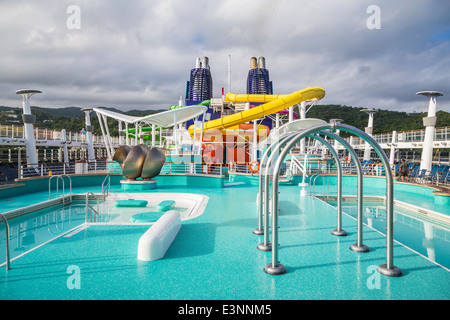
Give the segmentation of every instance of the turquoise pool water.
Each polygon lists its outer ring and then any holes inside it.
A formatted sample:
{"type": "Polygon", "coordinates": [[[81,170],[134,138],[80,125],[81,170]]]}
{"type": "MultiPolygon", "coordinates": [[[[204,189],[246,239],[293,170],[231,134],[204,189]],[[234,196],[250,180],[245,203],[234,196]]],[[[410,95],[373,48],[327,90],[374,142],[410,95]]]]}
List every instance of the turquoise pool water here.
{"type": "MultiPolygon", "coordinates": [[[[62,235],[76,227],[82,225],[85,221],[85,206],[81,204],[75,204],[68,206],[59,205],[39,210],[31,214],[14,218],[9,221],[10,233],[10,257],[14,258],[47,242],[57,237],[62,235]]],[[[6,253],[4,224],[0,225],[0,260],[3,264],[6,258],[6,253]]]]}
{"type": "MultiPolygon", "coordinates": [[[[428,209],[448,215],[450,215],[450,197],[433,195],[434,188],[405,183],[394,183],[394,199],[415,205],[423,208],[428,209]]],[[[385,197],[386,191],[386,179],[382,177],[377,177],[365,176],[363,180],[363,194],[366,196],[381,196],[385,197]]],[[[357,192],[357,178],[354,176],[344,176],[342,184],[344,195],[355,195],[357,192]]],[[[329,186],[330,192],[336,194],[337,192],[337,180],[336,176],[328,176],[329,186]]],[[[317,178],[316,181],[316,194],[322,194],[322,184],[324,180],[317,178]]]]}
{"type": "MultiPolygon", "coordinates": [[[[394,264],[403,270],[405,276],[398,278],[381,276],[375,272],[376,267],[386,262],[385,237],[369,227],[364,227],[365,243],[372,250],[367,253],[357,253],[350,250],[350,245],[356,242],[356,220],[344,214],[343,227],[350,234],[346,237],[335,237],[330,233],[336,226],[336,210],[319,200],[308,197],[299,197],[299,188],[295,186],[280,186],[279,260],[289,270],[285,275],[273,276],[265,273],[262,268],[271,261],[271,253],[255,249],[262,238],[251,233],[257,226],[256,195],[258,189],[251,185],[240,185],[227,187],[185,186],[160,185],[154,192],[183,192],[204,194],[210,198],[204,214],[194,219],[183,221],[182,228],[163,259],[150,262],[137,261],[137,241],[149,227],[140,225],[84,225],[73,228],[11,262],[12,270],[0,272],[0,299],[172,299],[190,300],[205,299],[223,300],[236,299],[298,300],[306,299],[449,299],[450,273],[441,267],[399,244],[394,245],[394,264]],[[79,281],[79,288],[72,286],[74,279],[79,281]]],[[[29,197],[45,199],[46,190],[32,195],[12,197],[5,200],[32,202],[29,197]]],[[[100,191],[100,187],[76,187],[72,192],[100,191]]],[[[112,192],[120,191],[120,186],[113,185],[112,192]]],[[[56,227],[51,220],[51,231],[56,227]]]]}
{"type": "MultiPolygon", "coordinates": [[[[450,269],[450,225],[440,222],[435,221],[418,216],[412,212],[400,207],[394,206],[394,222],[395,226],[394,233],[394,238],[398,241],[423,255],[431,260],[436,262],[450,269]]],[[[365,201],[363,207],[364,223],[377,230],[385,234],[386,220],[386,207],[383,202],[375,201],[365,201]]],[[[342,201],[342,211],[356,218],[357,216],[357,201],[342,201]]],[[[329,201],[327,202],[336,207],[336,202],[329,201]]]]}

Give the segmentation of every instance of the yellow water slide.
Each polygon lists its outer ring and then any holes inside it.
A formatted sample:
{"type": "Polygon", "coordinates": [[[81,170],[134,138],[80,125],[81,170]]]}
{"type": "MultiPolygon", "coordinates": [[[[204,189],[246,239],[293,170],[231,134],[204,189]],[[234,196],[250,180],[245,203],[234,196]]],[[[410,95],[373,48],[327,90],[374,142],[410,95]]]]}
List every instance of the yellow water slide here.
{"type": "MultiPolygon", "coordinates": [[[[272,95],[250,94],[241,94],[227,93],[225,100],[227,101],[240,102],[246,102],[265,103],[247,110],[217,119],[205,122],[203,131],[214,129],[221,130],[227,129],[232,130],[239,130],[239,125],[257,119],[263,118],[269,115],[288,108],[297,104],[303,101],[314,100],[321,100],[325,95],[325,90],[319,87],[310,87],[285,95],[272,95]]],[[[192,137],[194,133],[194,125],[191,125],[188,130],[192,137]]]]}

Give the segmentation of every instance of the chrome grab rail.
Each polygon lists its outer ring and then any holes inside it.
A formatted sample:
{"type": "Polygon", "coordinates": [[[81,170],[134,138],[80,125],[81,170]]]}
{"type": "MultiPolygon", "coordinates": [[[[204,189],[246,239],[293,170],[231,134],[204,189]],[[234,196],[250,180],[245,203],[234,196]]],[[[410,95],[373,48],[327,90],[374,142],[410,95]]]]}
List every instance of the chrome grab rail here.
{"type": "MultiPolygon", "coordinates": [[[[92,222],[92,217],[89,213],[89,208],[96,213],[97,221],[98,223],[99,213],[99,199],[93,192],[89,191],[86,194],[86,205],[85,209],[86,211],[86,215],[85,222],[87,223],[89,219],[89,222],[92,222]],[[97,210],[94,209],[89,203],[89,195],[93,195],[94,197],[97,201],[97,210]]],[[[95,223],[95,219],[94,217],[94,221],[95,223]]]]}
{"type": "Polygon", "coordinates": [[[105,178],[102,183],[102,196],[104,200],[109,194],[111,189],[111,181],[109,173],[105,178]],[[106,185],[105,184],[106,181],[108,181],[106,185]]]}
{"type": "MultiPolygon", "coordinates": [[[[320,174],[316,174],[312,176],[313,178],[312,177],[313,192],[309,194],[311,195],[309,196],[314,196],[315,194],[315,184],[316,180],[318,177],[322,177],[323,185],[323,196],[325,196],[325,185],[324,183],[326,178],[327,184],[327,192],[326,197],[327,195],[327,202],[329,199],[329,181],[328,177],[325,176],[320,174]]],[[[309,189],[311,188],[311,182],[310,184],[309,189]]]]}
{"type": "Polygon", "coordinates": [[[56,197],[60,196],[59,195],[59,179],[63,180],[62,181],[63,186],[62,188],[62,192],[63,206],[65,203],[65,186],[64,177],[67,177],[69,180],[70,185],[69,188],[70,195],[69,199],[71,199],[68,201],[72,201],[72,183],[71,178],[69,175],[65,174],[63,174],[59,175],[51,176],[49,179],[49,195],[48,199],[51,199],[51,181],[53,178],[57,178],[56,183],[56,197]]]}
{"type": "Polygon", "coordinates": [[[6,270],[10,270],[11,269],[10,264],[10,248],[9,241],[10,243],[9,234],[9,224],[6,218],[3,214],[0,213],[0,215],[3,220],[5,224],[5,229],[6,247],[6,270]]]}
{"type": "Polygon", "coordinates": [[[69,195],[70,203],[72,200],[72,184],[71,177],[69,175],[65,174],[61,174],[58,179],[58,181],[60,177],[63,182],[63,206],[64,204],[65,199],[64,196],[64,177],[67,177],[69,180],[70,185],[69,186],[69,195]]]}
{"type": "MultiPolygon", "coordinates": [[[[278,203],[278,186],[281,164],[285,159],[287,154],[297,142],[304,138],[308,135],[317,133],[326,130],[334,130],[339,129],[353,134],[362,138],[372,146],[380,158],[385,168],[389,168],[389,160],[380,145],[368,134],[354,127],[339,123],[334,121],[329,124],[323,124],[315,126],[297,133],[293,138],[289,138],[289,140],[279,156],[273,168],[272,185],[272,262],[266,265],[264,271],[270,274],[277,275],[287,272],[286,268],[282,265],[278,259],[278,203]]],[[[394,259],[393,252],[393,244],[394,240],[393,236],[394,222],[394,197],[393,178],[391,174],[386,173],[386,209],[387,213],[386,218],[386,263],[378,267],[377,271],[382,274],[388,276],[399,277],[403,275],[402,271],[392,263],[394,259]]],[[[273,159],[274,155],[270,157],[273,159]]]]}

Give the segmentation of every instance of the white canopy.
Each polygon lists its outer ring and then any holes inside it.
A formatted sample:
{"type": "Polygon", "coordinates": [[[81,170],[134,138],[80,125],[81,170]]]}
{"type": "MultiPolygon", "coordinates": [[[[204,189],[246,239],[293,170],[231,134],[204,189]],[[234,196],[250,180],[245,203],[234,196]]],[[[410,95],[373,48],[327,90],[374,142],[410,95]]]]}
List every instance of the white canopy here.
{"type": "Polygon", "coordinates": [[[278,130],[274,131],[274,135],[278,134],[280,135],[285,134],[289,132],[304,130],[308,129],[314,126],[326,123],[326,121],[320,119],[308,118],[306,119],[298,119],[291,122],[289,122],[281,126],[278,130]]]}
{"type": "MultiPolygon", "coordinates": [[[[175,146],[176,152],[178,152],[177,129],[177,125],[197,117],[203,114],[207,111],[208,106],[195,105],[197,106],[188,106],[162,112],[142,117],[131,116],[99,108],[92,108],[97,114],[104,139],[106,148],[108,154],[108,158],[112,159],[112,155],[114,154],[114,149],[112,145],[106,117],[110,117],[119,121],[119,131],[122,131],[122,122],[125,122],[127,131],[129,124],[135,124],[136,128],[141,127],[145,124],[153,126],[152,133],[152,145],[155,145],[155,127],[158,126],[162,128],[167,128],[174,127],[175,146]]],[[[119,143],[124,144],[123,135],[119,137],[119,143]]],[[[128,135],[126,135],[126,143],[128,143],[128,135]]],[[[137,138],[135,138],[135,143],[137,146],[137,138]]]]}
{"type": "Polygon", "coordinates": [[[152,124],[166,128],[174,126],[176,123],[180,123],[185,122],[194,118],[202,114],[207,111],[207,106],[195,105],[197,106],[188,106],[172,110],[170,110],[142,117],[131,116],[111,111],[106,110],[101,108],[93,108],[94,111],[103,115],[128,123],[143,123],[152,124]]]}

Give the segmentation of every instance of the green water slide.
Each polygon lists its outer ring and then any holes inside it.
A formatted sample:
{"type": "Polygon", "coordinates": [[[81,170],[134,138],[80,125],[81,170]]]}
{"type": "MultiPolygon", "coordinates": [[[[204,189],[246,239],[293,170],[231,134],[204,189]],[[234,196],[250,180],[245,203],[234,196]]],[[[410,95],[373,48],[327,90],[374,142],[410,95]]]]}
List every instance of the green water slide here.
{"type": "MultiPolygon", "coordinates": [[[[135,136],[136,128],[129,128],[128,131],[128,136],[131,138],[135,138],[135,136]]],[[[173,110],[185,107],[186,106],[175,105],[171,105],[168,109],[173,110]]],[[[147,135],[143,135],[143,140],[151,141],[152,139],[152,135],[150,134],[145,134],[147,135]]],[[[143,127],[141,128],[142,132],[150,132],[152,131],[152,127],[143,127]]],[[[202,105],[205,106],[210,105],[210,100],[204,100],[198,105],[202,105]]],[[[155,135],[155,141],[158,142],[160,141],[160,137],[159,135],[155,135]]],[[[157,133],[160,129],[164,130],[164,128],[158,127],[157,126],[156,131],[157,133]]],[[[161,141],[165,141],[166,140],[163,136],[161,141]]],[[[126,132],[126,129],[122,131],[126,132]]]]}
{"type": "MultiPolygon", "coordinates": [[[[128,131],[128,136],[131,138],[135,138],[135,136],[136,128],[129,128],[128,131]]],[[[152,140],[152,134],[150,133],[151,134],[146,134],[142,136],[143,140],[150,141],[152,140]]],[[[141,128],[142,132],[150,132],[152,131],[152,127],[143,127],[141,128]]],[[[159,142],[160,140],[160,138],[159,134],[156,134],[155,137],[155,142],[159,142]]],[[[155,131],[158,132],[161,128],[162,130],[165,128],[157,127],[155,131]]],[[[162,137],[162,141],[165,141],[165,139],[166,138],[162,137]]],[[[126,130],[124,130],[122,131],[126,132],[126,130]]]]}

